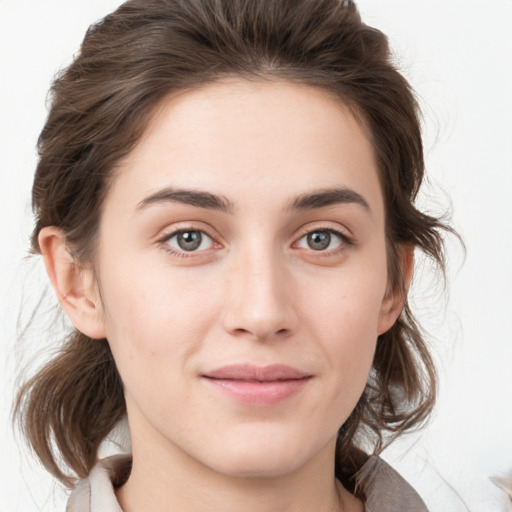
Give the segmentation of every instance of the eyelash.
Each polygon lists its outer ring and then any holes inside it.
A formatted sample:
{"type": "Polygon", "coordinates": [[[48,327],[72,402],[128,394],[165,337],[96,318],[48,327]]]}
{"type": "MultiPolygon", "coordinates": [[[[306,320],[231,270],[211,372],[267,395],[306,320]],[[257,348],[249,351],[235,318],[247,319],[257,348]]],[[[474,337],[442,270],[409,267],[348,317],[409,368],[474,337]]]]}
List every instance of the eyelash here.
{"type": "Polygon", "coordinates": [[[318,257],[327,257],[339,254],[344,251],[349,247],[355,245],[354,239],[340,230],[331,227],[323,226],[325,227],[320,226],[313,229],[306,229],[296,240],[293,245],[297,245],[300,241],[309,235],[315,233],[327,233],[334,235],[340,239],[340,245],[334,249],[322,250],[315,250],[311,248],[303,250],[312,252],[318,257]]]}
{"type": "MultiPolygon", "coordinates": [[[[327,233],[332,234],[340,239],[340,246],[333,249],[327,250],[302,249],[308,250],[321,257],[326,257],[334,255],[344,251],[350,246],[355,244],[354,239],[342,231],[329,227],[315,227],[317,228],[305,230],[293,243],[292,246],[296,245],[303,239],[309,235],[315,233],[327,233]]],[[[210,239],[213,246],[221,247],[220,243],[216,242],[214,237],[205,230],[191,227],[178,229],[166,234],[157,241],[163,249],[176,257],[183,258],[196,257],[200,254],[207,251],[208,249],[200,251],[193,251],[177,250],[169,245],[169,241],[174,237],[180,234],[191,232],[200,233],[207,236],[210,239]]]]}
{"type": "Polygon", "coordinates": [[[201,229],[190,227],[177,229],[166,234],[158,240],[158,242],[164,250],[176,257],[182,258],[197,257],[201,253],[207,250],[199,251],[192,251],[178,250],[170,246],[169,243],[170,240],[177,235],[189,232],[200,233],[207,236],[211,240],[213,245],[222,246],[217,242],[216,242],[213,236],[203,229],[201,229]]]}

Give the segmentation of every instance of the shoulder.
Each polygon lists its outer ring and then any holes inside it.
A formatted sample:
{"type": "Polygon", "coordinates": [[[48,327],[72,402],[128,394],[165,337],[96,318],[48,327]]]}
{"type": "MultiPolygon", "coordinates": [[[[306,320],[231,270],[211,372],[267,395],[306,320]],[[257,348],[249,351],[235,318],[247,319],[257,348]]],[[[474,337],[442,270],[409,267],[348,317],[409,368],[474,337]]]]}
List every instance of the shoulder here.
{"type": "Polygon", "coordinates": [[[371,456],[358,473],[357,478],[358,484],[363,490],[366,497],[365,512],[428,512],[426,505],[418,494],[404,478],[388,464],[377,456],[371,456]]]}

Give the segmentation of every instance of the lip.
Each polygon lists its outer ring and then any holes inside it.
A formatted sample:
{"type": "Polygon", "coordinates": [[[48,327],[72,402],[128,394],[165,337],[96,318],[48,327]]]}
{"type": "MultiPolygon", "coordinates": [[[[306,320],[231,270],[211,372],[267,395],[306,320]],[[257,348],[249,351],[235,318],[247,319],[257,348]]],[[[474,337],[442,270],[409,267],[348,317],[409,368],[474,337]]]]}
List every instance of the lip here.
{"type": "Polygon", "coordinates": [[[284,401],[299,392],[311,379],[312,375],[287,365],[277,364],[265,366],[257,366],[249,364],[238,364],[221,367],[208,372],[202,375],[203,379],[209,386],[223,394],[243,403],[255,405],[273,405],[284,401]]]}

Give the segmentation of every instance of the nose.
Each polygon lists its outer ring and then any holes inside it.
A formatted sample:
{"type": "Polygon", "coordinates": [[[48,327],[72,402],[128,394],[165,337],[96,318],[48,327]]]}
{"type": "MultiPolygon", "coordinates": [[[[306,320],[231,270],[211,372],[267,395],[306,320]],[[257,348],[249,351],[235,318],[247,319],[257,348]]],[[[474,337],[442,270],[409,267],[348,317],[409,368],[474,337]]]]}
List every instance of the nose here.
{"type": "Polygon", "coordinates": [[[295,329],[298,322],[293,300],[293,281],[287,271],[286,266],[279,258],[268,254],[253,254],[242,256],[234,263],[230,273],[224,313],[222,321],[224,329],[234,336],[256,339],[261,341],[288,337],[295,329]]]}

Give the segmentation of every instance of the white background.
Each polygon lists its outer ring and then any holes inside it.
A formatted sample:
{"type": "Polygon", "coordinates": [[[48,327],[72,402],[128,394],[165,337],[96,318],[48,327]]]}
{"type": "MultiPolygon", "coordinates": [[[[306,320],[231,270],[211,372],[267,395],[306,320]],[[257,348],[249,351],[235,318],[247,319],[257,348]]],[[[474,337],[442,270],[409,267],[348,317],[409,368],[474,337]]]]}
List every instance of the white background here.
{"type": "MultiPolygon", "coordinates": [[[[487,478],[512,469],[512,300],[512,0],[359,0],[359,6],[366,22],[388,33],[401,69],[417,90],[424,110],[427,165],[431,182],[420,200],[427,208],[437,213],[453,208],[453,222],[467,244],[467,256],[464,263],[461,248],[451,241],[448,291],[431,290],[429,274],[418,270],[414,285],[413,303],[431,334],[441,379],[441,391],[437,410],[428,429],[393,446],[385,455],[414,485],[434,512],[467,512],[506,511],[505,497],[487,478]]],[[[35,144],[46,115],[45,96],[53,76],[76,52],[87,26],[120,4],[118,0],[0,0],[0,103],[1,284],[0,301],[2,368],[0,455],[0,512],[64,510],[63,493],[15,444],[8,417],[11,404],[16,345],[15,338],[20,300],[32,305],[41,293],[37,269],[32,271],[24,261],[32,220],[30,216],[30,188],[35,163],[35,144]]],[[[34,343],[43,347],[46,326],[37,326],[42,338],[34,343]]]]}

